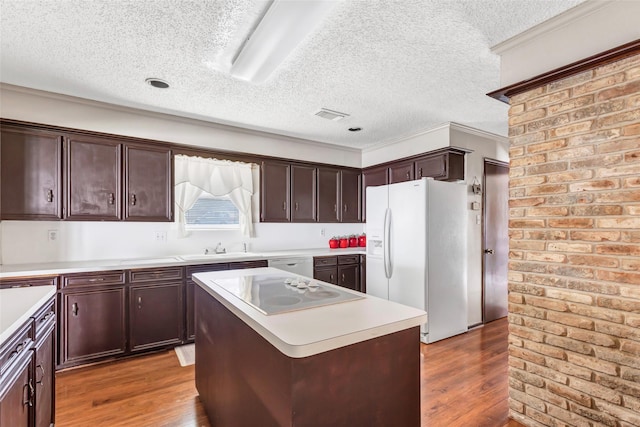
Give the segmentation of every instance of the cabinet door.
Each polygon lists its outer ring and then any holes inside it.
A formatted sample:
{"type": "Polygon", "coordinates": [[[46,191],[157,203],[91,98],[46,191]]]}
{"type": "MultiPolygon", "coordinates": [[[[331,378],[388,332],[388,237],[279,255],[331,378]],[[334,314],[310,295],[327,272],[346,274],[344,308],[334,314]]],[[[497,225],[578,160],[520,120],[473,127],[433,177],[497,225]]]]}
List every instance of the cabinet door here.
{"type": "Polygon", "coordinates": [[[317,175],[315,167],[296,165],[291,165],[291,184],[292,192],[291,200],[292,204],[291,209],[291,222],[316,222],[316,189],[317,185],[316,178],[317,175]]]}
{"type": "Polygon", "coordinates": [[[324,223],[331,222],[340,222],[340,213],[338,209],[340,205],[340,193],[339,189],[340,179],[340,171],[336,169],[322,168],[318,168],[318,222],[324,223]]]}
{"type": "Polygon", "coordinates": [[[125,353],[126,348],[125,307],[125,290],[124,286],[107,289],[61,293],[61,340],[61,365],[71,365],[125,353]]]}
{"type": "Polygon", "coordinates": [[[69,219],[86,220],[121,220],[121,144],[112,140],[75,136],[67,139],[66,150],[66,201],[67,209],[65,217],[69,219]]]}
{"type": "Polygon", "coordinates": [[[53,220],[62,218],[61,185],[62,137],[58,134],[9,128],[3,127],[0,136],[0,202],[1,210],[0,219],[40,219],[53,220]]]}
{"type": "Polygon", "coordinates": [[[341,222],[351,223],[360,222],[361,218],[361,191],[360,193],[361,186],[360,184],[361,176],[359,172],[344,170],[341,173],[341,222]]]}
{"type": "Polygon", "coordinates": [[[369,186],[375,186],[384,185],[388,184],[388,167],[382,167],[382,168],[367,170],[363,172],[362,177],[362,222],[366,221],[366,188],[369,186]]]}
{"type": "Polygon", "coordinates": [[[31,412],[33,401],[33,396],[31,392],[33,385],[33,381],[31,376],[32,362],[31,351],[26,351],[24,356],[16,363],[15,371],[4,373],[7,375],[6,382],[4,378],[0,385],[0,426],[15,427],[29,427],[32,415],[31,412]]]}
{"type": "Polygon", "coordinates": [[[334,284],[338,284],[338,278],[337,269],[336,265],[331,267],[316,267],[314,270],[314,279],[320,280],[329,283],[334,284]]]}
{"type": "Polygon", "coordinates": [[[337,284],[343,287],[359,291],[360,289],[360,273],[358,264],[352,264],[350,265],[338,265],[338,282],[337,284]]]}
{"type": "Polygon", "coordinates": [[[417,180],[423,177],[427,177],[440,178],[445,176],[446,172],[446,154],[438,154],[440,155],[428,156],[415,160],[415,174],[417,180]]]}
{"type": "Polygon", "coordinates": [[[35,427],[49,427],[54,421],[54,402],[53,398],[54,388],[54,368],[53,370],[54,359],[53,355],[54,341],[53,328],[42,338],[38,338],[35,350],[35,369],[34,376],[35,398],[34,406],[35,408],[35,427]]]}
{"type": "Polygon", "coordinates": [[[289,208],[290,202],[289,196],[290,192],[290,164],[282,162],[263,162],[261,168],[261,220],[264,222],[290,222],[289,208]]]}
{"type": "Polygon", "coordinates": [[[359,291],[363,293],[366,293],[366,255],[360,255],[360,287],[359,291]]]}
{"type": "Polygon", "coordinates": [[[414,179],[414,161],[408,161],[406,162],[401,162],[393,164],[389,168],[389,184],[394,183],[409,181],[414,179]]]}
{"type": "Polygon", "coordinates": [[[172,221],[173,189],[172,183],[173,179],[171,149],[162,147],[157,148],[130,146],[125,146],[124,172],[125,170],[124,212],[126,220],[149,221],[172,221]]]}
{"type": "Polygon", "coordinates": [[[131,351],[135,351],[181,343],[183,339],[184,320],[183,303],[183,287],[182,282],[142,285],[130,285],[129,315],[130,321],[130,345],[131,351]]]}
{"type": "Polygon", "coordinates": [[[200,265],[188,266],[186,269],[186,284],[185,295],[186,303],[185,301],[186,319],[186,341],[193,341],[195,338],[195,303],[194,298],[196,283],[191,279],[192,275],[198,272],[211,271],[220,271],[229,269],[229,263],[217,263],[219,264],[200,265]]]}

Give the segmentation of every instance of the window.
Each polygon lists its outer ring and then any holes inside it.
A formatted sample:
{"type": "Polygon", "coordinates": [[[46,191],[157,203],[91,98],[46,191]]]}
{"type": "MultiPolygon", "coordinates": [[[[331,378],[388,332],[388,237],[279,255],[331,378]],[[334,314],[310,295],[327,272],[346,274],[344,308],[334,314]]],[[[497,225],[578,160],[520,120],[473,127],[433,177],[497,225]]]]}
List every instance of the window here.
{"type": "Polygon", "coordinates": [[[186,221],[185,228],[189,230],[218,229],[237,229],[240,227],[239,220],[239,212],[228,196],[216,197],[204,192],[198,198],[192,208],[185,212],[185,217],[186,221]]]}

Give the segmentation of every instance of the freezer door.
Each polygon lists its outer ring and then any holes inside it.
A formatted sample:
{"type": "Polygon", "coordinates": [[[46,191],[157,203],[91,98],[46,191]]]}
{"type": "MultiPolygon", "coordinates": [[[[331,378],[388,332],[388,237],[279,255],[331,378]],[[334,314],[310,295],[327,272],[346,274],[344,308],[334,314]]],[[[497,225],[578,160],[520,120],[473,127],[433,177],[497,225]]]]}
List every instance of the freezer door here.
{"type": "Polygon", "coordinates": [[[388,299],[388,280],[385,275],[385,256],[384,251],[386,242],[384,240],[384,229],[385,215],[388,205],[388,185],[375,187],[367,187],[366,190],[367,203],[366,208],[367,259],[366,268],[367,294],[386,299],[388,299]]]}
{"type": "Polygon", "coordinates": [[[426,264],[426,181],[420,180],[389,185],[389,204],[391,212],[390,243],[390,250],[391,268],[393,273],[389,281],[389,300],[421,309],[426,310],[426,291],[425,286],[426,264]]]}

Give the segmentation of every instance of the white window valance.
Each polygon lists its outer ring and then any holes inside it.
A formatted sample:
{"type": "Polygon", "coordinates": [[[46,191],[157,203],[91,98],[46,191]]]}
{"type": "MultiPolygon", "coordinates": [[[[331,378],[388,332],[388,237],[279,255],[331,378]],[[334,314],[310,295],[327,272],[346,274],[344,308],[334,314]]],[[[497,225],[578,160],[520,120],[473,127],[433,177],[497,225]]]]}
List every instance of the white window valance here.
{"type": "Polygon", "coordinates": [[[253,164],[182,155],[175,155],[175,200],[177,207],[177,218],[182,234],[186,235],[186,223],[185,212],[192,208],[204,191],[216,197],[227,196],[239,211],[240,230],[245,236],[254,237],[251,201],[253,193],[252,169],[258,166],[253,164]]]}

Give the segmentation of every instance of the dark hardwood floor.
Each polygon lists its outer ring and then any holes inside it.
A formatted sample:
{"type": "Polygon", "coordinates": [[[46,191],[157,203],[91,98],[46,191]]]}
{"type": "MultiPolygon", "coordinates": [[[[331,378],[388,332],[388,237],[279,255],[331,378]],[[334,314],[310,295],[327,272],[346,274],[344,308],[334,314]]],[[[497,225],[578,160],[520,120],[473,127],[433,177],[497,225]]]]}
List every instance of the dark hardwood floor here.
{"type": "MultiPolygon", "coordinates": [[[[173,350],[131,359],[61,372],[56,376],[56,427],[113,426],[141,426],[210,427],[202,406],[198,400],[194,382],[194,366],[181,367],[173,350]]],[[[421,345],[422,427],[523,427],[518,423],[507,418],[507,323],[505,318],[465,334],[429,345],[421,345]]]]}

